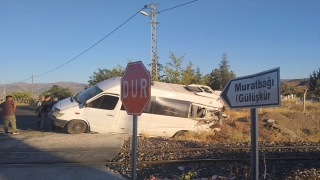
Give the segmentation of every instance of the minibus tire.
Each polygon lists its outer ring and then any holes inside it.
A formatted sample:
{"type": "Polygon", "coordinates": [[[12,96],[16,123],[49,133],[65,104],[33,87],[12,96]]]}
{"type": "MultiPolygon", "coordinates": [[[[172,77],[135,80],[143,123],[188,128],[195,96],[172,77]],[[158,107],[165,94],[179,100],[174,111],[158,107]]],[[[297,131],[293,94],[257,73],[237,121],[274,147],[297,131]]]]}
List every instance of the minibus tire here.
{"type": "Polygon", "coordinates": [[[172,137],[177,139],[181,138],[185,136],[185,133],[189,132],[189,130],[179,130],[181,131],[177,131],[172,137]]]}
{"type": "Polygon", "coordinates": [[[84,133],[86,131],[87,127],[87,126],[86,122],[85,122],[81,120],[73,120],[69,122],[67,128],[68,132],[71,134],[75,134],[84,133]]]}

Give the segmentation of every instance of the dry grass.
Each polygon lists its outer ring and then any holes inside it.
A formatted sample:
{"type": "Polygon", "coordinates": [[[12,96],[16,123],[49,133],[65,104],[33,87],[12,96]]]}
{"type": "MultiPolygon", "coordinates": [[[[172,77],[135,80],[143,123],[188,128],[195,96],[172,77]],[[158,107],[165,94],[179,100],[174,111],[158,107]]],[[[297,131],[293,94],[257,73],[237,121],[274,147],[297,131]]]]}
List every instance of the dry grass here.
{"type": "Polygon", "coordinates": [[[180,136],[176,137],[177,139],[186,140],[204,141],[208,141],[210,138],[211,137],[215,135],[215,132],[213,131],[201,131],[195,132],[191,131],[187,131],[183,133],[180,136]]]}
{"type": "Polygon", "coordinates": [[[146,132],[143,131],[141,134],[138,135],[145,138],[150,138],[150,134],[146,132]]]}
{"type": "MultiPolygon", "coordinates": [[[[280,107],[264,108],[261,110],[264,112],[286,112],[290,111],[297,112],[303,112],[303,109],[304,108],[303,103],[294,99],[289,99],[291,100],[283,100],[280,107]]],[[[309,113],[315,113],[320,112],[320,102],[306,102],[305,106],[305,110],[304,112],[309,113]]]]}
{"type": "Polygon", "coordinates": [[[29,106],[31,104],[18,102],[17,105],[18,106],[29,106]]]}
{"type": "Polygon", "coordinates": [[[240,118],[244,118],[250,116],[250,111],[249,109],[237,110],[231,110],[229,109],[225,111],[225,114],[229,115],[229,119],[234,120],[236,120],[240,118]]]}

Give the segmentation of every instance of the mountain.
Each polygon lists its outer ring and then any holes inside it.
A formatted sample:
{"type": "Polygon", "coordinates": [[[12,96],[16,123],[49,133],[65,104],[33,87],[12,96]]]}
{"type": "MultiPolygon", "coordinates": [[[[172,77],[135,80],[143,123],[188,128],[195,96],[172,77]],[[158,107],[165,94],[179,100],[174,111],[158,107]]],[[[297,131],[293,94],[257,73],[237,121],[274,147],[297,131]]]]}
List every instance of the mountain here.
{"type": "MultiPolygon", "coordinates": [[[[75,94],[79,92],[83,91],[86,84],[82,83],[70,82],[58,82],[54,83],[34,83],[34,97],[37,97],[40,93],[45,91],[49,89],[54,85],[57,85],[64,88],[70,88],[72,93],[75,94]]],[[[7,95],[11,93],[12,92],[30,92],[31,94],[32,85],[28,83],[24,82],[20,82],[18,83],[6,84],[5,87],[5,91],[7,95]]],[[[2,83],[0,86],[0,96],[2,99],[3,94],[4,86],[2,83]]]]}
{"type": "Polygon", "coordinates": [[[308,90],[309,78],[303,78],[301,79],[282,79],[279,81],[286,83],[288,83],[291,88],[296,92],[304,92],[307,88],[308,90]]]}
{"type": "MultiPolygon", "coordinates": [[[[45,91],[49,89],[54,85],[57,85],[64,88],[70,88],[73,94],[75,94],[84,90],[84,86],[88,84],[73,82],[57,82],[55,83],[35,83],[34,86],[34,97],[37,97],[40,93],[45,91]]],[[[309,78],[304,78],[300,79],[280,79],[281,82],[284,82],[289,84],[295,92],[303,92],[307,89],[309,81],[309,78]]],[[[24,82],[22,82],[18,83],[6,84],[5,87],[6,94],[10,94],[12,92],[20,92],[18,91],[27,92],[31,92],[32,85],[28,83],[24,82]]],[[[3,95],[4,85],[0,84],[0,97],[1,99],[3,95]]]]}

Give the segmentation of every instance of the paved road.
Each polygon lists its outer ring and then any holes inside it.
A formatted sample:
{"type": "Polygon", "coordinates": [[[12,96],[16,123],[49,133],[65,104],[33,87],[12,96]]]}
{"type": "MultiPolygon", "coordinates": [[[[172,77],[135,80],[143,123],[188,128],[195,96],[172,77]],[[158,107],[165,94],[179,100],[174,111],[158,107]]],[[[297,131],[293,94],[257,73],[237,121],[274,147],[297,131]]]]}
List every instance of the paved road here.
{"type": "Polygon", "coordinates": [[[3,122],[1,118],[0,123],[0,180],[21,179],[71,179],[114,179],[116,180],[125,178],[111,172],[104,166],[104,162],[111,160],[115,156],[122,145],[125,135],[97,134],[88,133],[71,135],[64,130],[60,130],[55,132],[41,132],[38,126],[36,116],[33,108],[23,107],[18,107],[16,112],[17,124],[20,134],[5,136],[3,129],[3,122]]]}

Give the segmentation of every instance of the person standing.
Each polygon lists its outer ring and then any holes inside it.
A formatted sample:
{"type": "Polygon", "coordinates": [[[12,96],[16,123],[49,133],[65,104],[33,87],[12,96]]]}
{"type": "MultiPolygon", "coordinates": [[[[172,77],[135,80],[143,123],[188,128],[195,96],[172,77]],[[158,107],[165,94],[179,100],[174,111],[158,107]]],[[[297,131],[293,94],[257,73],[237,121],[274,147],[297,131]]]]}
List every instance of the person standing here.
{"type": "Polygon", "coordinates": [[[35,113],[37,114],[38,124],[39,126],[41,123],[41,106],[42,102],[46,99],[44,98],[46,97],[42,96],[37,105],[35,113]]]}
{"type": "Polygon", "coordinates": [[[52,123],[54,122],[50,119],[51,113],[51,111],[53,107],[59,100],[59,98],[57,97],[53,97],[52,100],[53,100],[48,106],[49,112],[48,116],[49,114],[49,118],[51,123],[52,130],[54,131],[58,128],[52,123]]]}
{"type": "Polygon", "coordinates": [[[13,101],[13,97],[11,95],[7,95],[6,97],[6,101],[0,104],[0,108],[2,108],[2,112],[4,127],[4,131],[5,135],[8,135],[9,131],[8,133],[9,127],[9,123],[10,123],[13,130],[13,133],[11,134],[19,134],[17,130],[16,123],[15,111],[16,109],[16,102],[13,101]]]}
{"type": "Polygon", "coordinates": [[[52,100],[53,100],[48,106],[49,109],[51,110],[53,107],[58,101],[59,100],[58,97],[53,97],[52,100]]]}
{"type": "Polygon", "coordinates": [[[48,95],[46,95],[44,100],[41,105],[41,123],[40,127],[42,131],[43,131],[51,130],[52,126],[51,128],[51,121],[48,115],[49,111],[50,111],[49,106],[51,97],[48,95]]]}

